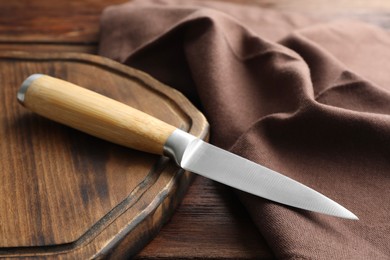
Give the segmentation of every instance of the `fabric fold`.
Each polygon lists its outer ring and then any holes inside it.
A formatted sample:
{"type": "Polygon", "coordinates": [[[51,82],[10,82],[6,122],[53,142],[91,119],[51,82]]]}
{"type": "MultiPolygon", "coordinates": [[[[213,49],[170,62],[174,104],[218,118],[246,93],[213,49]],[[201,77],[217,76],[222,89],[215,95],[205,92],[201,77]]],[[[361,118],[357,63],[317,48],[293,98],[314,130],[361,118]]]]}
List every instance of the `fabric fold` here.
{"type": "Polygon", "coordinates": [[[282,206],[241,192],[237,193],[276,257],[282,259],[388,259],[390,255],[390,223],[387,218],[390,211],[390,152],[390,78],[385,70],[390,66],[389,32],[359,22],[341,21],[323,24],[316,18],[252,7],[204,1],[146,0],[131,2],[106,9],[101,18],[100,54],[147,72],[162,82],[179,90],[201,109],[208,119],[211,127],[211,142],[217,145],[293,178],[319,191],[354,212],[361,220],[354,222],[282,206]]]}

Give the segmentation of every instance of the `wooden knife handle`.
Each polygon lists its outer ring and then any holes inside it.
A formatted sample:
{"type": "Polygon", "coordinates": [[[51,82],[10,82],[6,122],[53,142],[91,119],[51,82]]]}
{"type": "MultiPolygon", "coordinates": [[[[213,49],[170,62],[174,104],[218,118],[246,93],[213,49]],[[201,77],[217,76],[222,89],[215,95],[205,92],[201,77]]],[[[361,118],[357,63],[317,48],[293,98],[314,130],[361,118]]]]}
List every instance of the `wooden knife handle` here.
{"type": "Polygon", "coordinates": [[[40,74],[33,74],[24,81],[18,93],[18,99],[20,103],[37,114],[95,136],[117,144],[143,151],[158,154],[163,154],[163,148],[165,143],[168,138],[176,128],[168,124],[138,110],[99,94],[63,80],[40,74]]]}

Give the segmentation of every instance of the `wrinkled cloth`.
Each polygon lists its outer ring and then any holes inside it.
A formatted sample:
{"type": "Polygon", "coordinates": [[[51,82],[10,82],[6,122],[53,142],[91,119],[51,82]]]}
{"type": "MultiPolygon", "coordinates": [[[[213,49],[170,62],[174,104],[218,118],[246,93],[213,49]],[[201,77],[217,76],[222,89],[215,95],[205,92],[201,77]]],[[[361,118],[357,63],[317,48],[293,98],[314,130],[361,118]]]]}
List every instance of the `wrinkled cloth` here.
{"type": "Polygon", "coordinates": [[[323,23],[316,19],[296,14],[239,5],[200,1],[149,1],[141,0],[107,8],[102,15],[99,54],[147,72],[164,83],[181,91],[206,115],[211,127],[210,142],[286,175],[311,187],[343,205],[359,217],[360,221],[352,221],[288,207],[238,191],[239,197],[277,259],[390,259],[390,253],[390,42],[389,32],[363,23],[343,21],[323,23]]]}

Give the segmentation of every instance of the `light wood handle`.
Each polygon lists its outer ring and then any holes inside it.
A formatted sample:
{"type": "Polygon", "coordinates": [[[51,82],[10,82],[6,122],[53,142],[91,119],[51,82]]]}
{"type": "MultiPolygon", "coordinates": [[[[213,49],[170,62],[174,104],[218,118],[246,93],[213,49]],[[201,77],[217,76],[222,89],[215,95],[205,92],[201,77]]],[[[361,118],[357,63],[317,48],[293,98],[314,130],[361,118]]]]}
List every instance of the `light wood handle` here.
{"type": "Polygon", "coordinates": [[[158,154],[163,154],[163,148],[165,143],[168,138],[176,128],[145,113],[114,100],[66,81],[40,74],[34,74],[25,80],[18,93],[18,101],[37,114],[95,136],[117,144],[143,151],[158,154]]]}

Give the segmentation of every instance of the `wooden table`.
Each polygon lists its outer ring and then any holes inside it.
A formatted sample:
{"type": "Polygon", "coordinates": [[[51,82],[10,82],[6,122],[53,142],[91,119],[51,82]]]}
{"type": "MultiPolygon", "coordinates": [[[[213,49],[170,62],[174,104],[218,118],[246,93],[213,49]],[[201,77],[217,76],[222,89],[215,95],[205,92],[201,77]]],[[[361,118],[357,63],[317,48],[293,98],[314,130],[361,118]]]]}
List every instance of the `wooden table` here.
{"type": "MultiPolygon", "coordinates": [[[[254,225],[243,207],[230,189],[201,177],[197,177],[180,206],[171,220],[160,232],[156,238],[138,254],[137,259],[179,258],[186,259],[192,258],[229,259],[272,259],[272,254],[263,238],[254,225]]],[[[96,53],[98,44],[99,24],[99,17],[104,7],[125,2],[125,0],[59,0],[54,2],[50,0],[29,1],[25,0],[16,1],[0,0],[0,50],[44,51],[96,53]]],[[[343,0],[321,1],[301,0],[294,1],[284,0],[228,0],[232,2],[255,5],[280,10],[287,10],[319,15],[328,19],[333,19],[337,17],[351,17],[377,24],[386,28],[390,28],[390,3],[386,1],[343,0]]]]}

